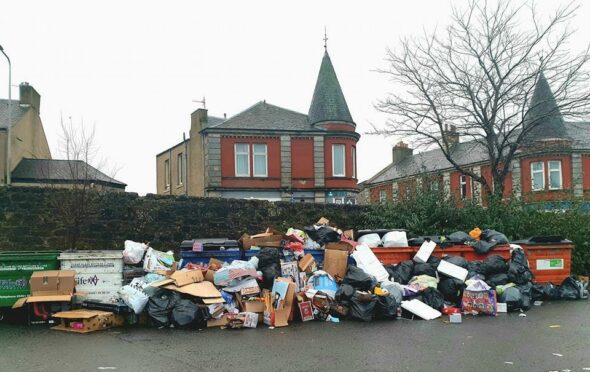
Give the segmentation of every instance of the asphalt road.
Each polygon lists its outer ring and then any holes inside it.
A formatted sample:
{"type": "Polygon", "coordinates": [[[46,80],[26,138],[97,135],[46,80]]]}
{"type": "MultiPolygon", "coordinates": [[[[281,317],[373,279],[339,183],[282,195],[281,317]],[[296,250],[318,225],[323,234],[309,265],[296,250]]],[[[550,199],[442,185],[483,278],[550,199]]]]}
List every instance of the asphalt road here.
{"type": "Polygon", "coordinates": [[[188,331],[174,329],[122,328],[87,334],[74,334],[50,330],[46,327],[0,324],[0,371],[194,371],[408,371],[590,371],[590,301],[546,303],[530,310],[525,318],[514,314],[502,314],[496,317],[463,317],[462,324],[449,324],[443,319],[428,321],[403,319],[387,322],[358,323],[349,321],[338,324],[319,322],[295,323],[285,328],[269,329],[263,325],[256,329],[227,330],[215,329],[188,331]]]}

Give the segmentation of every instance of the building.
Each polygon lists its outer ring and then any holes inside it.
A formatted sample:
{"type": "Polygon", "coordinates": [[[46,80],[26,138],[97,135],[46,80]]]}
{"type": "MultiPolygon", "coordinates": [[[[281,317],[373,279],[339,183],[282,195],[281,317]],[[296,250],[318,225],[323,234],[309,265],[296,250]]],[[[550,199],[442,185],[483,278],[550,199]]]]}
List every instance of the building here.
{"type": "MultiPolygon", "coordinates": [[[[517,152],[504,183],[504,197],[515,195],[530,203],[541,202],[566,201],[576,198],[590,199],[590,122],[566,122],[557,108],[554,96],[545,77],[541,74],[531,99],[531,120],[543,118],[538,125],[530,131],[517,152]]],[[[444,190],[445,194],[454,197],[458,204],[463,200],[472,200],[485,205],[487,196],[482,190],[481,184],[473,181],[470,177],[457,171],[445,157],[439,148],[415,154],[407,144],[400,142],[392,149],[392,163],[363,183],[363,191],[371,203],[395,202],[422,190],[444,190]]],[[[486,149],[475,141],[462,142],[452,126],[443,134],[448,136],[449,143],[455,143],[451,156],[458,164],[491,181],[491,172],[486,149]]]]}
{"type": "Polygon", "coordinates": [[[13,100],[10,105],[8,100],[0,99],[0,185],[5,186],[7,182],[7,169],[8,125],[10,125],[10,143],[9,170],[11,177],[11,186],[66,187],[68,188],[85,183],[94,188],[115,191],[125,191],[126,184],[111,178],[93,167],[80,160],[56,160],[52,158],[40,116],[41,95],[28,83],[21,83],[19,87],[19,100],[13,100]],[[7,123],[10,115],[11,122],[7,123]],[[10,106],[11,115],[8,114],[10,106]]]}
{"type": "Polygon", "coordinates": [[[191,114],[190,137],[156,155],[157,171],[157,193],[161,194],[232,198],[249,198],[276,201],[319,202],[356,204],[357,184],[356,146],[360,136],[355,130],[356,126],[351,115],[328,53],[325,51],[322,61],[308,115],[273,105],[264,101],[259,102],[232,117],[224,118],[209,116],[207,110],[199,109],[191,114]]]}

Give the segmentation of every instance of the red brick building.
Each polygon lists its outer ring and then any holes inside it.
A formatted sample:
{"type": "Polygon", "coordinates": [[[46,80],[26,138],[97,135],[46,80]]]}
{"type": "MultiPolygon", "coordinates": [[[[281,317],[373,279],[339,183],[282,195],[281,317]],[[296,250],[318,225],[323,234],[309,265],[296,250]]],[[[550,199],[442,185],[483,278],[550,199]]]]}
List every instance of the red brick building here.
{"type": "MultiPolygon", "coordinates": [[[[580,198],[590,200],[590,122],[565,122],[557,107],[553,94],[545,77],[541,75],[537,83],[531,102],[531,117],[543,118],[538,126],[531,130],[517,151],[504,184],[504,193],[506,197],[512,195],[523,198],[527,202],[541,202],[564,201],[580,198]]],[[[486,195],[482,191],[481,184],[458,172],[445,157],[439,148],[415,154],[406,144],[399,142],[392,150],[392,163],[363,183],[366,197],[370,203],[392,202],[421,190],[444,190],[446,194],[454,197],[460,205],[460,200],[473,200],[486,205],[486,195]]],[[[491,173],[486,149],[475,141],[461,142],[457,134],[451,129],[446,134],[451,142],[456,142],[452,154],[453,160],[465,168],[470,168],[473,173],[481,175],[491,183],[491,173]]]]}
{"type": "Polygon", "coordinates": [[[157,193],[162,194],[178,194],[230,198],[249,198],[272,200],[339,203],[356,203],[357,188],[356,145],[360,137],[355,131],[356,126],[351,116],[327,50],[323,57],[308,115],[273,105],[265,101],[259,102],[230,118],[209,117],[207,110],[199,109],[191,114],[190,138],[164,151],[157,155],[157,193]]]}

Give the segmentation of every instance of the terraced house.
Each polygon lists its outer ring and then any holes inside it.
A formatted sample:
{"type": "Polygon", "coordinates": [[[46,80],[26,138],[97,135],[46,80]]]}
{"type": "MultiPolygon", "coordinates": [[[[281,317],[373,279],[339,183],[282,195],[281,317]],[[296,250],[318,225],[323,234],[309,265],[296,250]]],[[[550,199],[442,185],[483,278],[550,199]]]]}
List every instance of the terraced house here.
{"type": "MultiPolygon", "coordinates": [[[[518,151],[504,184],[504,197],[513,195],[519,197],[530,203],[539,203],[571,200],[575,198],[590,200],[590,122],[566,122],[556,106],[552,91],[545,77],[542,74],[537,82],[530,106],[542,111],[537,117],[542,119],[539,125],[530,131],[518,151]]],[[[392,163],[365,182],[363,191],[370,203],[394,202],[424,189],[444,190],[446,194],[454,197],[458,204],[463,200],[473,200],[486,205],[486,196],[478,182],[473,182],[471,178],[457,171],[445,157],[439,148],[415,154],[407,144],[400,142],[392,149],[392,163]]],[[[473,173],[481,175],[488,181],[492,181],[486,148],[473,141],[462,142],[452,126],[445,133],[450,144],[454,143],[452,158],[460,165],[471,169],[473,173]]]]}
{"type": "Polygon", "coordinates": [[[157,170],[157,193],[162,194],[233,198],[249,198],[276,201],[318,202],[356,204],[357,184],[356,146],[360,136],[355,130],[356,126],[350,113],[330,58],[326,50],[323,57],[308,115],[260,101],[231,118],[209,116],[207,109],[198,109],[191,114],[191,125],[189,138],[163,151],[156,156],[157,170]]]}

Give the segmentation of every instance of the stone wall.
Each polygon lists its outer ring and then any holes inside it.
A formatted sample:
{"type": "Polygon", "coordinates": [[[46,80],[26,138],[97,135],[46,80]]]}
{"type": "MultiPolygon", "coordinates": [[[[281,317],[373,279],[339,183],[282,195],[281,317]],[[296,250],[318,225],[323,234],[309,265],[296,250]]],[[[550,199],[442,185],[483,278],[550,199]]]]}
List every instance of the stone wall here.
{"type": "MultiPolygon", "coordinates": [[[[363,215],[368,211],[367,207],[356,206],[290,203],[286,202],[272,203],[264,201],[148,195],[142,197],[132,193],[92,193],[89,202],[91,206],[89,215],[83,219],[76,249],[122,249],[124,240],[130,240],[151,242],[151,246],[157,249],[178,249],[181,241],[189,238],[226,237],[236,240],[244,232],[251,234],[259,233],[269,226],[284,230],[290,227],[302,227],[313,223],[323,216],[333,221],[341,228],[362,228],[363,215]]],[[[32,188],[1,188],[0,193],[0,250],[62,250],[68,248],[68,218],[63,210],[56,205],[68,198],[67,190],[32,188]]]]}

